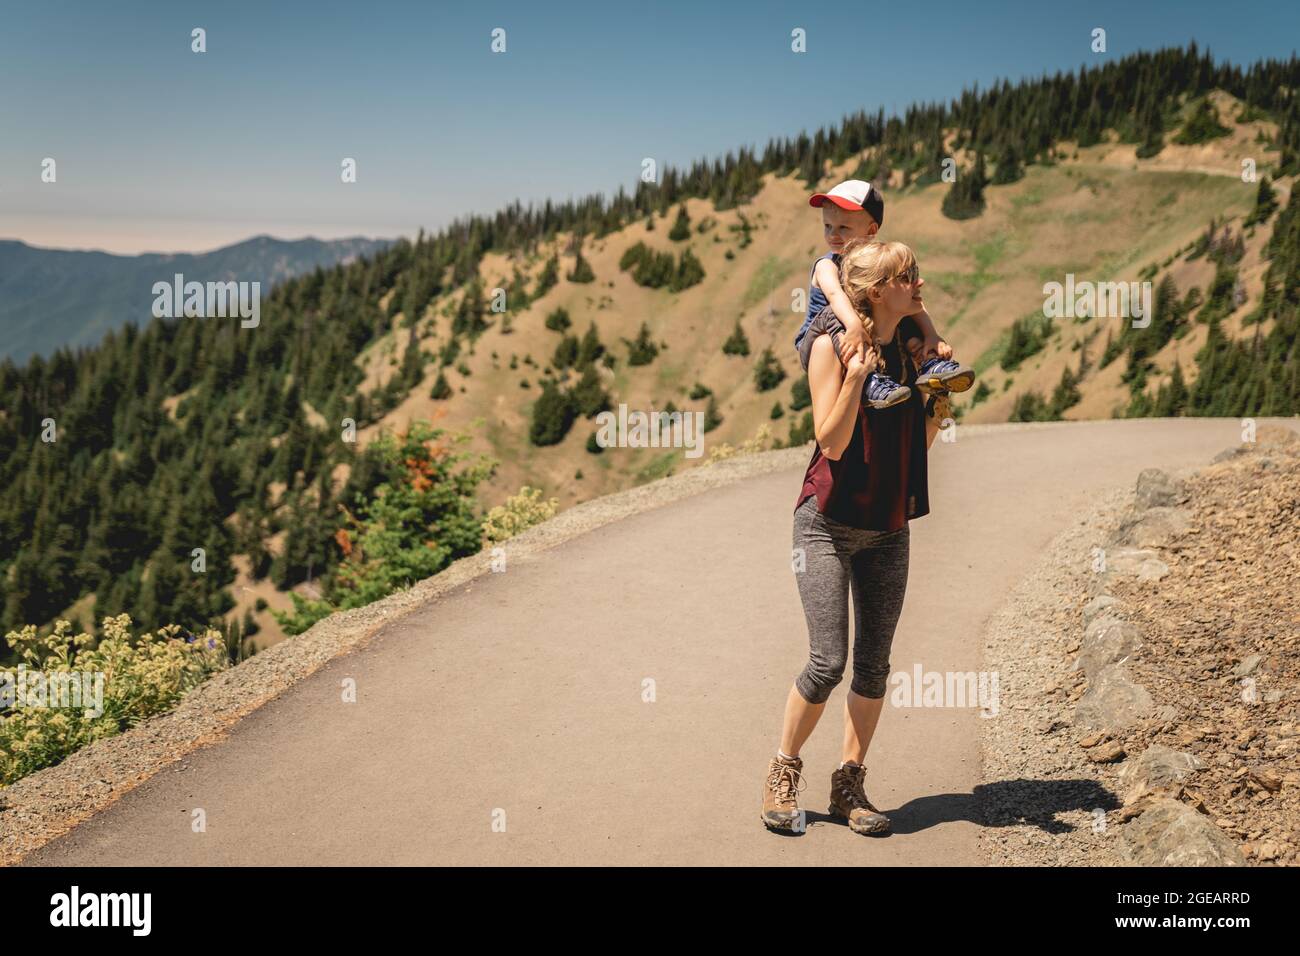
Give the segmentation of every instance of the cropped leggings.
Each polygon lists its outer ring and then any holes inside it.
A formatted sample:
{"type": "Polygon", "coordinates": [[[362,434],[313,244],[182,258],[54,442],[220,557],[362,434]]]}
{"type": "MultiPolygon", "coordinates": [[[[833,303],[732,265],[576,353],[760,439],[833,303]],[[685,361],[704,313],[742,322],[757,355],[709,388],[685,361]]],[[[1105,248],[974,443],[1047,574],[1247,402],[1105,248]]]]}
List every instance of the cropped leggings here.
{"type": "Polygon", "coordinates": [[[854,693],[870,698],[882,698],[885,694],[893,635],[901,612],[908,576],[910,532],[907,524],[892,533],[859,529],[826,518],[817,511],[817,498],[809,497],[794,512],[793,544],[798,556],[801,548],[805,566],[795,573],[809,632],[810,658],[795,682],[800,693],[809,703],[824,703],[842,679],[848,655],[848,603],[851,589],[856,630],[853,648],[853,676],[850,686],[854,693]]]}

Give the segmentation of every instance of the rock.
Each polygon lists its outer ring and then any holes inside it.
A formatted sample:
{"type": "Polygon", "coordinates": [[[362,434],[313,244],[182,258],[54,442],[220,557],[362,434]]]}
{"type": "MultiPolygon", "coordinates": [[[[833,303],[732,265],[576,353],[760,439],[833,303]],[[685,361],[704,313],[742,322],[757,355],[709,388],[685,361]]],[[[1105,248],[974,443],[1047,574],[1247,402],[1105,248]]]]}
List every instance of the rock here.
{"type": "Polygon", "coordinates": [[[1199,757],[1156,744],[1149,747],[1139,756],[1127,764],[1119,773],[1119,784],[1124,790],[1123,803],[1127,806],[1148,795],[1168,792],[1171,797],[1189,777],[1206,766],[1199,757]]]}
{"type": "Polygon", "coordinates": [[[1253,674],[1263,659],[1262,655],[1254,654],[1245,658],[1234,668],[1233,673],[1237,677],[1246,677],[1253,674]]]}
{"type": "Polygon", "coordinates": [[[1123,853],[1133,864],[1143,866],[1245,866],[1245,858],[1232,839],[1202,814],[1176,800],[1155,799],[1146,811],[1125,825],[1123,832],[1123,853]]]}
{"type": "Polygon", "coordinates": [[[1122,606],[1118,600],[1109,594],[1101,594],[1091,600],[1083,609],[1083,623],[1086,628],[1098,614],[1108,609],[1119,610],[1122,606]]]}
{"type": "Polygon", "coordinates": [[[1169,474],[1160,469],[1150,468],[1141,472],[1137,480],[1135,506],[1139,511],[1154,507],[1174,505],[1186,495],[1184,482],[1172,478],[1169,474]]]}
{"type": "Polygon", "coordinates": [[[1144,687],[1129,680],[1123,664],[1111,664],[1101,668],[1089,682],[1089,688],[1077,704],[1074,721],[1075,725],[1084,729],[1121,730],[1132,726],[1154,713],[1154,702],[1144,687]]]}
{"type": "Polygon", "coordinates": [[[1165,577],[1169,572],[1168,566],[1161,560],[1155,551],[1147,549],[1120,548],[1106,553],[1106,565],[1107,573],[1123,577],[1133,577],[1141,581],[1157,581],[1165,577]]]}
{"type": "Polygon", "coordinates": [[[1276,843],[1269,841],[1265,841],[1253,845],[1253,852],[1251,855],[1255,858],[1264,861],[1276,860],[1281,854],[1280,849],[1276,843]]]}
{"type": "Polygon", "coordinates": [[[1190,520],[1184,510],[1168,507],[1152,507],[1130,528],[1128,535],[1129,541],[1139,548],[1164,547],[1185,533],[1190,526],[1190,520]]]}
{"type": "Polygon", "coordinates": [[[1111,546],[1135,546],[1142,549],[1166,546],[1187,532],[1191,526],[1189,516],[1182,509],[1163,506],[1154,506],[1146,509],[1133,509],[1124,516],[1118,526],[1110,535],[1107,543],[1111,546]]]}
{"type": "Polygon", "coordinates": [[[1268,768],[1252,768],[1247,776],[1266,791],[1273,792],[1280,790],[1283,784],[1283,779],[1277,772],[1268,768]]]}
{"type": "Polygon", "coordinates": [[[1246,451],[1245,447],[1240,445],[1230,447],[1215,455],[1211,462],[1215,464],[1230,460],[1242,454],[1246,451]]]}
{"type": "Polygon", "coordinates": [[[1079,655],[1072,669],[1081,669],[1090,680],[1105,666],[1119,661],[1135,652],[1142,644],[1140,632],[1132,625],[1109,616],[1103,616],[1094,620],[1086,630],[1079,655]]]}
{"type": "Polygon", "coordinates": [[[1122,745],[1113,741],[1089,750],[1087,756],[1090,761],[1096,763],[1111,763],[1121,760],[1126,756],[1126,752],[1122,745]]]}

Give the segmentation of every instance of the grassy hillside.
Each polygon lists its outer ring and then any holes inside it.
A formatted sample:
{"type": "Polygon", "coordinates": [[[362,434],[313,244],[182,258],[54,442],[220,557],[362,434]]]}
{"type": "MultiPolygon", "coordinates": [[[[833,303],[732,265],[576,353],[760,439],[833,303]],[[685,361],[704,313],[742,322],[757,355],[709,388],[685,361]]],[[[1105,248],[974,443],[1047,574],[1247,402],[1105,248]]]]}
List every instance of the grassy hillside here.
{"type": "MultiPolygon", "coordinates": [[[[668,347],[652,365],[606,372],[611,395],[635,408],[704,409],[687,395],[697,381],[713,389],[724,421],[706,441],[738,443],[768,421],[779,438],[788,433],[790,387],[800,371],[791,342],[804,314],[791,310],[792,292],[806,287],[807,267],[823,251],[819,211],[807,207],[808,188],[796,178],[768,175],[750,205],[720,213],[703,199],[684,203],[695,228],[686,244],[666,239],[675,212],[619,231],[584,249],[598,280],[588,286],[564,282],[511,319],[511,332],[502,332],[499,319],[463,358],[470,375],[444,368],[455,398],[437,402],[428,395],[439,369],[433,363],[419,386],[381,422],[385,427],[428,417],[473,434],[475,445],[503,462],[487,493],[497,501],[526,483],[539,485],[566,505],[633,484],[646,477],[700,464],[657,449],[624,449],[593,456],[584,449],[591,427],[580,424],[556,447],[532,447],[526,433],[540,370],[524,364],[509,368],[511,356],[546,366],[561,336],[543,326],[545,316],[559,306],[567,310],[578,333],[594,321],[604,342],[622,356],[643,320],[668,347]],[[678,294],[638,286],[617,265],[624,251],[638,241],[669,252],[688,244],[705,266],[705,282],[678,294]],[[769,345],[789,375],[778,389],[759,393],[752,378],[757,356],[769,345]],[[725,356],[720,347],[739,319],[751,345],[749,357],[725,356]],[[736,231],[742,215],[752,224],[752,242],[742,249],[736,231]],[[787,406],[787,416],[772,423],[769,414],[776,400],[787,406]]],[[[962,418],[968,422],[1006,421],[1016,394],[1026,389],[1051,390],[1065,364],[1077,361],[1076,343],[1088,341],[1096,359],[1106,338],[1107,320],[1063,321],[1045,349],[1009,374],[997,362],[1012,322],[1043,309],[1043,284],[1071,274],[1093,281],[1136,281],[1150,265],[1173,274],[1181,288],[1208,285],[1214,270],[1208,261],[1162,263],[1195,240],[1213,218],[1239,223],[1254,205],[1255,185],[1241,182],[1237,158],[1273,125],[1249,121],[1209,147],[1168,146],[1156,160],[1134,160],[1133,149],[1111,142],[1079,150],[1067,142],[1057,150],[1064,157],[1051,166],[1031,166],[1020,182],[988,190],[988,210],[979,218],[956,223],[939,213],[946,184],[888,190],[885,237],[908,242],[920,257],[929,311],[962,360],[975,365],[995,393],[962,418]]],[[[1109,417],[1128,397],[1114,365],[1084,379],[1083,400],[1067,417],[1109,417]]],[[[487,256],[482,269],[489,286],[507,286],[514,267],[538,272],[553,250],[564,250],[570,237],[562,234],[527,260],[487,256]]],[[[375,384],[395,370],[410,333],[400,327],[360,357],[375,384]]],[[[425,349],[435,353],[449,339],[447,317],[458,297],[455,292],[435,300],[416,325],[425,349]]],[[[1260,229],[1248,242],[1243,269],[1249,300],[1257,300],[1262,272],[1260,249],[1269,232],[1260,229]]],[[[1158,357],[1167,369],[1179,355],[1185,367],[1206,333],[1199,329],[1158,357]]],[[[823,187],[853,173],[857,157],[826,171],[823,187]]],[[[1221,96],[1223,111],[1231,117],[1240,106],[1221,96]]]]}

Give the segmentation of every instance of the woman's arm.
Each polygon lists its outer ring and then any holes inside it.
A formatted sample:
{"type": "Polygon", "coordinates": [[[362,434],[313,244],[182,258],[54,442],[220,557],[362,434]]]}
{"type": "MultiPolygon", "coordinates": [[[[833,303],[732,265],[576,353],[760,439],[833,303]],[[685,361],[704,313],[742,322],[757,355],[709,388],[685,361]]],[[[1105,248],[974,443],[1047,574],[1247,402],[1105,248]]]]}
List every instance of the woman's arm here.
{"type": "Polygon", "coordinates": [[[938,332],[927,310],[924,310],[909,317],[915,322],[924,337],[921,352],[921,358],[916,363],[919,367],[927,357],[933,354],[942,359],[951,359],[953,353],[951,348],[938,332]]]}
{"type": "MultiPolygon", "coordinates": [[[[842,367],[836,355],[829,335],[820,335],[813,343],[809,360],[809,381],[813,410],[815,436],[823,455],[830,460],[838,460],[851,439],[863,385],[869,366],[857,355],[851,355],[847,367],[842,367]]],[[[874,349],[869,349],[866,358],[873,364],[876,358],[874,349]]]]}

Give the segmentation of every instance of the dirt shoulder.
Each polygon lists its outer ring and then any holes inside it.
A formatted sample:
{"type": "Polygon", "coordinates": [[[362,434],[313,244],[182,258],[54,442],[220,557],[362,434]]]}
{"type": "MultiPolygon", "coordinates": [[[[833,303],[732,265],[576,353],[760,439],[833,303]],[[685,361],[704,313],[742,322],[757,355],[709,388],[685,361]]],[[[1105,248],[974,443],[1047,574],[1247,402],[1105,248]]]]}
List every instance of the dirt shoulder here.
{"type": "Polygon", "coordinates": [[[1300,861],[1300,587],[1300,439],[1291,430],[1265,425],[1255,441],[1227,451],[1207,467],[1184,476],[1145,471],[1136,488],[1108,495],[1055,541],[1038,570],[1022,583],[991,621],[984,636],[985,667],[1000,672],[1000,714],[981,723],[983,846],[994,865],[1294,865],[1300,861]]]}

